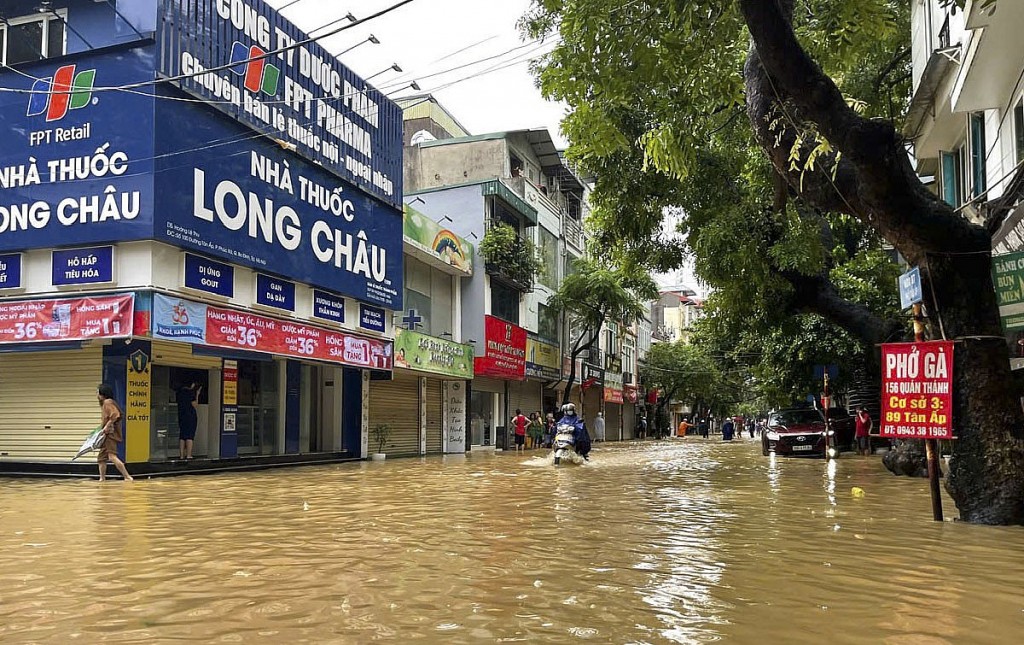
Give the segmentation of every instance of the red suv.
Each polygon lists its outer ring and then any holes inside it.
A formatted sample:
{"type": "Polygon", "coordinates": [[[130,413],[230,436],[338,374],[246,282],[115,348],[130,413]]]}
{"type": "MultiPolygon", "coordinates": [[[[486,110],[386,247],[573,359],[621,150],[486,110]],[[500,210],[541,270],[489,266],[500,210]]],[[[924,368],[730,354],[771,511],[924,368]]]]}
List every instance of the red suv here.
{"type": "MultiPolygon", "coordinates": [[[[778,455],[801,455],[824,456],[826,446],[825,421],[821,411],[813,408],[791,408],[770,413],[766,430],[762,435],[762,452],[765,456],[774,451],[778,455]]],[[[837,450],[850,449],[853,443],[855,421],[844,408],[830,408],[829,413],[829,420],[834,440],[831,445],[837,450]]]]}

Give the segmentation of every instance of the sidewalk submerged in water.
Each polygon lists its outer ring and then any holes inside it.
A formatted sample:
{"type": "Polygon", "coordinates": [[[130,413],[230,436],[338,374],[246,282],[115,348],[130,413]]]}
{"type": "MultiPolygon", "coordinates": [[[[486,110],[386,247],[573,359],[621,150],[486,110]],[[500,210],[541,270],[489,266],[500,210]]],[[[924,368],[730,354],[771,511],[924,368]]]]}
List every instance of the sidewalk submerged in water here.
{"type": "MultiPolygon", "coordinates": [[[[211,474],[252,471],[280,468],[364,461],[346,452],[334,453],[319,453],[300,455],[282,455],[228,459],[211,459],[175,460],[166,462],[126,464],[131,475],[136,478],[145,478],[211,474]]],[[[97,464],[94,456],[87,456],[74,462],[10,462],[0,461],[0,477],[57,478],[98,478],[97,464]]],[[[112,480],[121,480],[116,473],[107,477],[112,480]]]]}

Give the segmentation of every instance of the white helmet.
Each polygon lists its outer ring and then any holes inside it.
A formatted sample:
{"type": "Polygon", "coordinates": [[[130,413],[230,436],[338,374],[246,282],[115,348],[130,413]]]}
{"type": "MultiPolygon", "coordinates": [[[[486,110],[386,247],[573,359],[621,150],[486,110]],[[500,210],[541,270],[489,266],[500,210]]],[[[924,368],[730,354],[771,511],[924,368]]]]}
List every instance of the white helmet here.
{"type": "Polygon", "coordinates": [[[568,403],[562,406],[562,413],[569,415],[576,415],[576,410],[574,403],[568,403]]]}

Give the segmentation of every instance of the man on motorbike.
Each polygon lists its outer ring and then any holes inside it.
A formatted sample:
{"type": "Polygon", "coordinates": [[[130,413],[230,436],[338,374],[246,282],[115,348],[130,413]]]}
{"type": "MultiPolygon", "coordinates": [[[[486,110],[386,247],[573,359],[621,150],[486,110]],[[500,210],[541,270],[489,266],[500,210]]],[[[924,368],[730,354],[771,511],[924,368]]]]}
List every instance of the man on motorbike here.
{"type": "Polygon", "coordinates": [[[591,450],[591,439],[583,421],[576,413],[575,404],[569,403],[562,407],[563,415],[558,425],[570,425],[574,428],[573,433],[576,452],[586,460],[591,450]]]}

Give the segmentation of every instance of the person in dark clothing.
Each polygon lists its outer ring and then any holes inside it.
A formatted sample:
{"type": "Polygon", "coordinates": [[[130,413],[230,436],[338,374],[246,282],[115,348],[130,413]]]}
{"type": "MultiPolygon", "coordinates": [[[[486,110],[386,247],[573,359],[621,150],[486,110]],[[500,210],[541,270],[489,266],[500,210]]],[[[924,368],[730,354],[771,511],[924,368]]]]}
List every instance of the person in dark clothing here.
{"type": "Polygon", "coordinates": [[[176,394],[178,413],[179,441],[179,457],[183,460],[191,460],[198,422],[197,411],[198,399],[202,386],[196,382],[180,388],[176,394]]]}
{"type": "Polygon", "coordinates": [[[731,441],[733,438],[735,430],[734,422],[732,418],[728,417],[723,424],[722,429],[722,437],[724,441],[731,441]]]}
{"type": "Polygon", "coordinates": [[[705,439],[707,439],[709,435],[709,424],[707,418],[700,420],[698,427],[700,435],[705,439]]]}
{"type": "Polygon", "coordinates": [[[576,413],[575,406],[571,403],[563,406],[563,417],[560,419],[559,424],[567,424],[573,426],[574,446],[575,451],[587,461],[592,448],[592,444],[590,436],[583,421],[576,413]]]}

